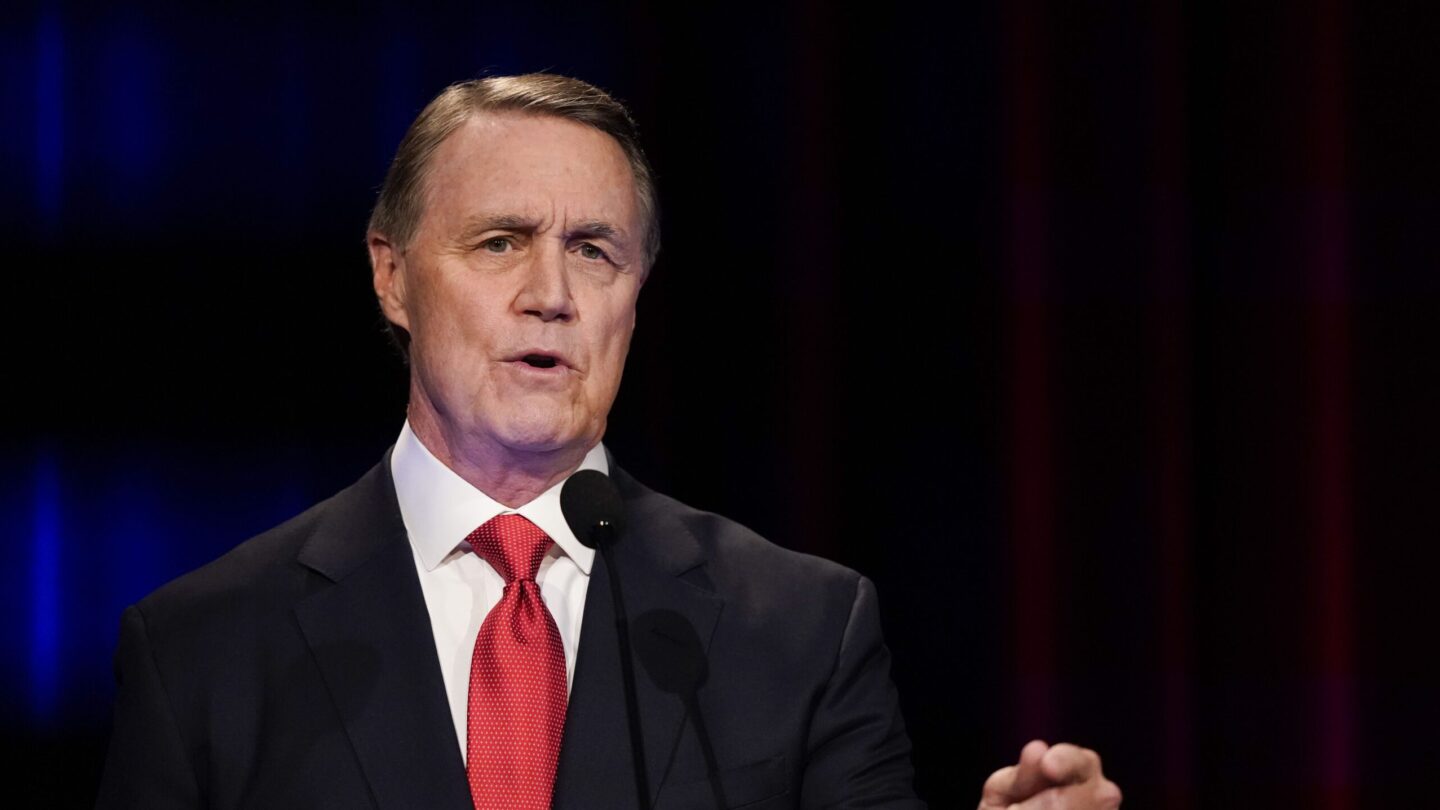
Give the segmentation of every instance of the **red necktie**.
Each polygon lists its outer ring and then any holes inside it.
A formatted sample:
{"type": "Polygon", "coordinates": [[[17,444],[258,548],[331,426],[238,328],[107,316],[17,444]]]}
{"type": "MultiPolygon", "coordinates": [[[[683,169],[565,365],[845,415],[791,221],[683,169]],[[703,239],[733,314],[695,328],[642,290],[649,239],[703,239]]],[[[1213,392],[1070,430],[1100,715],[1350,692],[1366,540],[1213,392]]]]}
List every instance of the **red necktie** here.
{"type": "Polygon", "coordinates": [[[502,514],[483,524],[467,538],[473,549],[506,579],[502,598],[483,620],[473,653],[468,698],[467,731],[467,775],[476,810],[545,810],[550,804],[563,731],[567,698],[565,657],[557,626],[543,602],[535,576],[552,539],[522,515],[502,514]]]}

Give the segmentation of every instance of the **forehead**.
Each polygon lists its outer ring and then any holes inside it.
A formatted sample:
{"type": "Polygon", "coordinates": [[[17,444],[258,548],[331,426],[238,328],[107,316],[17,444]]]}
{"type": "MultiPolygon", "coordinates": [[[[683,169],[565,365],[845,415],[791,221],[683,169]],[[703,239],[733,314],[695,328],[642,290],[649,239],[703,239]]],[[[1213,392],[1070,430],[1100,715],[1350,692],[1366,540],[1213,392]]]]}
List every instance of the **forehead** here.
{"type": "Polygon", "coordinates": [[[426,220],[439,227],[450,227],[476,213],[521,215],[546,221],[554,218],[604,220],[631,234],[639,234],[639,210],[633,174],[622,147],[609,135],[583,124],[550,116],[504,112],[475,114],[439,145],[428,174],[426,220]]]}

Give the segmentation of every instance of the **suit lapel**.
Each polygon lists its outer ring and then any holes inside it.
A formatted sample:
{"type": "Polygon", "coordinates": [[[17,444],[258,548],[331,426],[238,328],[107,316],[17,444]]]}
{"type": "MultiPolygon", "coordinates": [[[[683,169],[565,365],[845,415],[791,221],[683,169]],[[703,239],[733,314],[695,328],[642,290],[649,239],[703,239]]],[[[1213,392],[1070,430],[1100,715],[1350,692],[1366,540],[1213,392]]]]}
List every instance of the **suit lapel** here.
{"type": "MultiPolygon", "coordinates": [[[[634,785],[609,570],[598,556],[587,591],[581,637],[558,772],[554,808],[634,807],[634,785]]],[[[661,615],[694,631],[703,656],[724,602],[713,594],[688,580],[703,581],[703,577],[684,576],[703,569],[705,558],[696,537],[666,507],[671,503],[636,483],[612,464],[612,475],[625,498],[628,526],[615,549],[635,649],[640,650],[652,632],[640,617],[661,615]]],[[[641,661],[636,660],[636,684],[651,794],[646,804],[652,804],[665,777],[686,716],[682,699],[658,686],[641,661]]]]}
{"type": "Polygon", "coordinates": [[[295,615],[334,701],[379,808],[471,808],[463,763],[453,729],[429,620],[390,476],[388,456],[356,484],[335,497],[315,533],[300,553],[300,562],[331,581],[296,606],[295,615]]]}

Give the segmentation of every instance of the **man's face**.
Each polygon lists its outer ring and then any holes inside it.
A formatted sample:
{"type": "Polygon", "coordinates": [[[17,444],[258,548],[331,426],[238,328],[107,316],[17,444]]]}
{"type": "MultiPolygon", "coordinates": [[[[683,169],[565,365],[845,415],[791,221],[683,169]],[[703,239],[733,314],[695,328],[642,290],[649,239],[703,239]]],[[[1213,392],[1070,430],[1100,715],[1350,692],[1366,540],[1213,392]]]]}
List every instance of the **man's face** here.
{"type": "Polygon", "coordinates": [[[476,115],[442,143],[433,158],[427,184],[427,204],[414,240],[402,254],[371,236],[377,290],[386,316],[410,332],[412,422],[418,408],[428,408],[451,450],[526,455],[585,452],[601,439],[620,381],[635,322],[635,307],[643,276],[643,224],[631,170],[621,147],[606,134],[578,123],[551,117],[505,113],[476,115]]]}

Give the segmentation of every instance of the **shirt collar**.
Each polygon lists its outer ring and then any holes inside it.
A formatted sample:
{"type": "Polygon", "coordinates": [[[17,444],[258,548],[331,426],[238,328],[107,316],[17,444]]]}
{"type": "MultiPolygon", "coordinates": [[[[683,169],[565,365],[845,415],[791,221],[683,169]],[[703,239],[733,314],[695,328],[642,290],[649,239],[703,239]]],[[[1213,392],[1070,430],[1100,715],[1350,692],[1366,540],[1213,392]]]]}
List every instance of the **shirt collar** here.
{"type": "MultiPolygon", "coordinates": [[[[432,454],[413,432],[407,420],[403,426],[391,457],[391,470],[401,514],[411,542],[426,570],[432,571],[445,562],[470,533],[493,517],[505,513],[519,513],[542,529],[555,543],[557,548],[572,559],[586,576],[590,573],[595,553],[575,537],[561,511],[560,494],[564,481],[559,482],[525,505],[512,509],[496,501],[463,479],[432,454]]],[[[577,470],[592,469],[608,475],[608,461],[603,445],[598,443],[587,454],[577,470]]]]}

